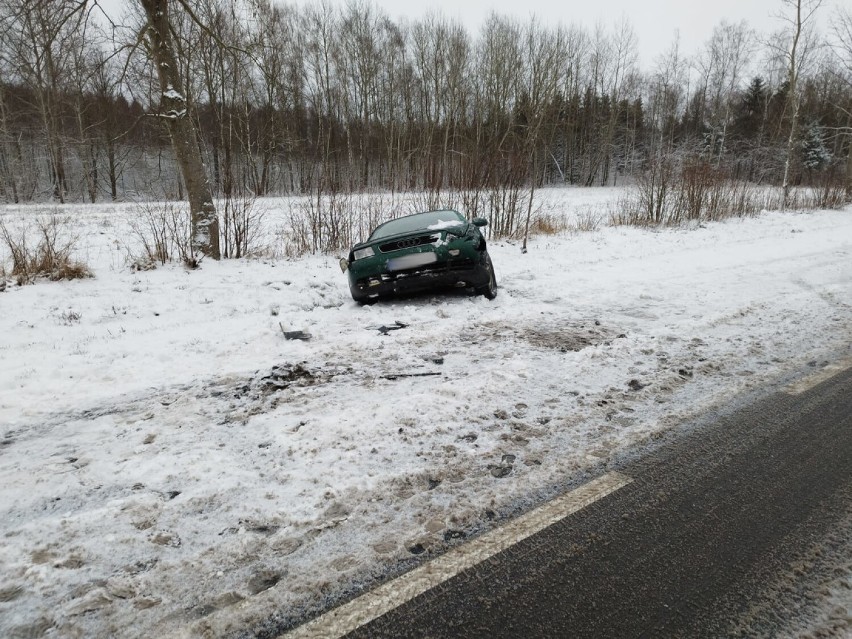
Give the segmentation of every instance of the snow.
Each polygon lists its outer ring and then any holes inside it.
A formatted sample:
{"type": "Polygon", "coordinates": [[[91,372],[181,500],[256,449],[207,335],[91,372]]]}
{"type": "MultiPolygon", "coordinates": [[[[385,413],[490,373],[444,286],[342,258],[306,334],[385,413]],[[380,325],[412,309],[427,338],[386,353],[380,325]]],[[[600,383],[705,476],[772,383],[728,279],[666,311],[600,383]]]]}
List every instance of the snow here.
{"type": "MultiPolygon", "coordinates": [[[[783,383],[805,368],[850,355],[852,331],[852,211],[779,213],[691,228],[656,230],[603,226],[595,232],[536,237],[522,255],[519,244],[493,240],[489,245],[501,290],[493,302],[459,293],[359,306],[352,301],[334,255],[212,262],[191,273],[178,266],[133,273],[128,266],[127,221],[135,209],[130,204],[62,207],[2,207],[0,219],[13,226],[52,211],[70,215],[95,279],[6,288],[0,303],[0,637],[43,630],[54,636],[220,636],[261,625],[272,614],[285,624],[447,547],[447,531],[475,534],[595,474],[620,455],[650,445],[667,430],[751,388],[783,383]],[[282,330],[309,332],[311,340],[285,339],[282,330]],[[418,543],[427,550],[416,558],[408,549],[418,543]]],[[[577,218],[606,209],[619,190],[543,190],[547,212],[577,218]]],[[[295,199],[264,199],[271,244],[295,199]]]]}
{"type": "Polygon", "coordinates": [[[441,220],[431,225],[427,226],[427,230],[442,230],[459,226],[462,224],[459,220],[441,220]]]}
{"type": "Polygon", "coordinates": [[[163,92],[163,97],[171,99],[182,102],[186,101],[181,93],[177,91],[169,84],[166,91],[163,92]]]}
{"type": "Polygon", "coordinates": [[[181,119],[187,115],[187,109],[182,109],[179,111],[175,110],[171,110],[158,116],[162,118],[174,120],[181,119]]]}

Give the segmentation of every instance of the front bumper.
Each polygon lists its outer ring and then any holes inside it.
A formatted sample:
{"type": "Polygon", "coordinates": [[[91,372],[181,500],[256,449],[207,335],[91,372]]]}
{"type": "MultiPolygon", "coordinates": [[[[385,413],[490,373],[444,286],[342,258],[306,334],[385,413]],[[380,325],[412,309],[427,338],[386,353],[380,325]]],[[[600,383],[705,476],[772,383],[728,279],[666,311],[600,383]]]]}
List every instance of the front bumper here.
{"type": "Polygon", "coordinates": [[[423,267],[398,271],[383,270],[366,276],[349,272],[349,284],[352,295],[356,300],[364,300],[390,296],[412,294],[420,292],[450,288],[484,287],[489,281],[490,273],[484,263],[484,258],[476,260],[467,259],[447,260],[423,267]]]}

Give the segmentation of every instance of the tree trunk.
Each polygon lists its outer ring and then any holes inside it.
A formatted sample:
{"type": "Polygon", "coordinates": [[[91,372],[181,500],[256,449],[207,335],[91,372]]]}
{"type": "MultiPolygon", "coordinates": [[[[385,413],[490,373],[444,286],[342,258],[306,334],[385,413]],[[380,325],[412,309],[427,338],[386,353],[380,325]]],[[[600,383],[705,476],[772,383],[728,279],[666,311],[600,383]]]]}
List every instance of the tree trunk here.
{"type": "Polygon", "coordinates": [[[111,137],[107,137],[107,148],[108,174],[110,186],[110,193],[112,201],[117,201],[117,170],[115,144],[111,137]]]}
{"type": "Polygon", "coordinates": [[[850,112],[848,117],[847,126],[848,133],[847,135],[849,144],[848,145],[846,164],[846,178],[845,182],[846,196],[847,200],[852,201],[852,112],[850,112]]]}
{"type": "Polygon", "coordinates": [[[798,68],[797,50],[802,31],[803,23],[801,14],[802,10],[802,0],[795,0],[796,16],[794,23],[794,30],[791,48],[789,55],[788,82],[788,97],[791,110],[791,117],[790,130],[786,147],[784,171],[782,187],[783,191],[782,209],[786,209],[788,203],[790,188],[789,177],[794,148],[797,123],[800,103],[797,95],[798,68]]]}
{"type": "Polygon", "coordinates": [[[852,140],[850,140],[849,148],[847,153],[846,168],[846,187],[847,199],[852,200],[852,140]]]}
{"type": "Polygon", "coordinates": [[[148,38],[151,56],[156,67],[161,90],[161,107],[159,116],[166,121],[175,154],[180,168],[190,205],[191,227],[191,243],[193,250],[213,259],[220,260],[219,233],[219,223],[204,165],[200,156],[197,131],[189,112],[190,100],[179,92],[184,86],[181,76],[170,28],[168,9],[168,0],[139,0],[148,18],[148,38]]]}

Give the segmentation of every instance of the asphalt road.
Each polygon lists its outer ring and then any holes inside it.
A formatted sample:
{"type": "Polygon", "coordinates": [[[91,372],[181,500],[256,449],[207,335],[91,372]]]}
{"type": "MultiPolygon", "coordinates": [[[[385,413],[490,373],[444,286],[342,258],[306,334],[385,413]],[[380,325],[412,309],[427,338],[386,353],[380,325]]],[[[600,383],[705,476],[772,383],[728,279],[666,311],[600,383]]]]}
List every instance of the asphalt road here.
{"type": "Polygon", "coordinates": [[[818,607],[823,593],[814,592],[821,580],[849,550],[849,526],[852,516],[852,369],[848,369],[800,394],[776,393],[744,408],[719,416],[640,459],[627,462],[615,470],[632,478],[633,482],[352,632],[349,637],[671,637],[776,636],[788,623],[818,607]]]}

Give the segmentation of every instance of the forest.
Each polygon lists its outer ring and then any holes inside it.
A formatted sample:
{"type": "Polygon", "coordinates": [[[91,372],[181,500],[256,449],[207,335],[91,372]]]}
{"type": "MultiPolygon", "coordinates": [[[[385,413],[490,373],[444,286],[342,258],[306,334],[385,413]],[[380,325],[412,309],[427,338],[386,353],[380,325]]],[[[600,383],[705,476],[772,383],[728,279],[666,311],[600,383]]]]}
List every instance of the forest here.
{"type": "Polygon", "coordinates": [[[199,134],[197,142],[214,197],[401,191],[487,193],[491,203],[550,185],[608,185],[646,180],[652,190],[671,178],[784,186],[836,187],[849,193],[852,175],[852,12],[813,0],[779,0],[775,33],[759,33],[747,24],[721,21],[695,55],[685,56],[677,34],[649,68],[640,68],[637,37],[627,17],[590,28],[574,24],[552,24],[491,14],[477,33],[435,12],[419,20],[394,20],[374,4],[358,0],[339,6],[322,1],[301,6],[263,0],[171,0],[167,9],[183,86],[161,87],[151,56],[150,25],[140,2],[127,2],[119,16],[90,0],[0,0],[0,202],[183,199],[186,193],[165,124],[177,117],[190,118],[199,134]],[[186,103],[179,114],[166,98],[177,96],[186,103]]]}

